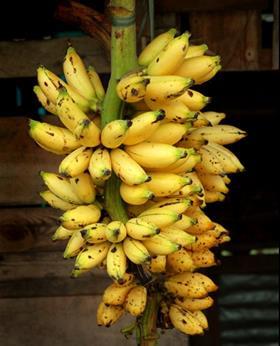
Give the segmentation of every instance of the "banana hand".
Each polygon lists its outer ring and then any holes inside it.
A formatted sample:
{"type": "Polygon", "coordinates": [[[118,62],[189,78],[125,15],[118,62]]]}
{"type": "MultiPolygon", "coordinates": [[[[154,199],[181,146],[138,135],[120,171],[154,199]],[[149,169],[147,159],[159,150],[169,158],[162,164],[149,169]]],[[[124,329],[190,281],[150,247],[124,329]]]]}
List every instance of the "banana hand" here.
{"type": "Polygon", "coordinates": [[[148,251],[141,241],[131,238],[127,237],[124,241],[123,244],[123,248],[126,255],[129,259],[129,260],[135,264],[139,265],[144,263],[150,261],[151,257],[148,251]]]}

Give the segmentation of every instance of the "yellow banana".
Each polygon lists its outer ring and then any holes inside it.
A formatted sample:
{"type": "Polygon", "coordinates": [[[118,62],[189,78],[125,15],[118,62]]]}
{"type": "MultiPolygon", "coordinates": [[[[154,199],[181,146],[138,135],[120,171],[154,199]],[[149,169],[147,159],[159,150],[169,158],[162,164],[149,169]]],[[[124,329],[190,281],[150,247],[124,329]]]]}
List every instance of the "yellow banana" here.
{"type": "Polygon", "coordinates": [[[105,91],[101,80],[98,74],[93,66],[89,66],[87,70],[88,76],[97,96],[98,100],[102,102],[105,96],[105,91]]]}
{"type": "MultiPolygon", "coordinates": [[[[224,235],[228,236],[228,232],[224,229],[220,230],[215,230],[213,227],[213,229],[206,231],[201,234],[198,234],[197,237],[196,241],[194,243],[187,246],[185,247],[188,249],[195,252],[202,252],[211,248],[219,245],[223,239],[223,235],[224,235]]],[[[215,223],[214,226],[215,228],[215,223]]]]}
{"type": "Polygon", "coordinates": [[[198,112],[197,118],[192,122],[192,124],[193,128],[188,131],[190,133],[195,130],[195,128],[205,127],[207,126],[211,126],[210,122],[205,118],[202,112],[198,112]]]}
{"type": "Polygon", "coordinates": [[[197,220],[196,224],[188,228],[187,232],[194,235],[202,234],[203,233],[214,228],[216,226],[215,225],[207,215],[198,207],[189,207],[185,213],[188,216],[197,220]]]}
{"type": "Polygon", "coordinates": [[[97,148],[93,153],[90,159],[88,169],[91,176],[95,184],[99,186],[100,185],[110,178],[112,171],[111,159],[109,151],[105,148],[97,148]]]}
{"type": "Polygon", "coordinates": [[[162,228],[160,233],[173,242],[180,245],[184,247],[193,243],[196,241],[196,237],[182,230],[178,229],[177,229],[173,226],[168,226],[170,227],[162,228]]]}
{"type": "Polygon", "coordinates": [[[179,97],[183,94],[193,85],[193,81],[191,78],[187,78],[174,75],[167,75],[165,76],[148,76],[146,77],[149,82],[146,87],[146,92],[144,96],[149,99],[153,100],[154,102],[163,103],[175,99],[179,97]]]}
{"type": "Polygon", "coordinates": [[[168,122],[169,123],[160,124],[156,130],[154,131],[152,135],[145,139],[148,140],[146,141],[157,143],[163,143],[171,145],[173,145],[180,141],[184,135],[185,135],[188,130],[188,127],[189,123],[187,124],[183,124],[168,122]]]}
{"type": "Polygon", "coordinates": [[[181,214],[175,212],[171,210],[164,208],[163,209],[159,208],[153,208],[145,211],[141,213],[138,217],[144,220],[145,221],[150,222],[154,224],[160,228],[167,227],[176,222],[182,218],[181,214]]]}
{"type": "Polygon", "coordinates": [[[124,240],[123,244],[123,248],[126,255],[129,259],[129,260],[135,264],[139,265],[144,263],[150,261],[151,257],[148,251],[141,241],[133,239],[133,238],[128,237],[124,240]]]}
{"type": "Polygon", "coordinates": [[[115,149],[110,152],[112,164],[113,169],[116,175],[126,184],[131,186],[141,184],[150,181],[151,179],[141,166],[132,158],[124,151],[120,149],[115,149]]]}
{"type": "Polygon", "coordinates": [[[40,192],[40,196],[53,208],[54,208],[65,211],[70,210],[76,207],[77,205],[70,203],[58,197],[53,193],[49,190],[45,190],[47,191],[40,192]]]}
{"type": "Polygon", "coordinates": [[[67,177],[74,177],[79,175],[85,172],[88,168],[90,160],[92,153],[92,148],[89,148],[82,146],[66,156],[61,162],[58,169],[60,174],[67,177]]]}
{"type": "Polygon", "coordinates": [[[163,33],[154,38],[142,51],[138,58],[138,61],[139,65],[146,66],[150,64],[167,45],[175,37],[177,30],[173,28],[172,28],[166,32],[163,33]]]}
{"type": "Polygon", "coordinates": [[[192,272],[195,268],[195,266],[192,257],[188,251],[183,248],[167,256],[167,268],[168,272],[175,273],[180,273],[188,271],[188,272],[192,272]]]}
{"type": "Polygon", "coordinates": [[[187,59],[199,56],[203,56],[208,49],[208,46],[206,44],[203,44],[199,45],[190,45],[188,48],[187,52],[185,56],[185,59],[187,59]]]}
{"type": "Polygon", "coordinates": [[[94,202],[96,197],[96,190],[91,177],[88,173],[83,173],[79,175],[72,178],[70,178],[70,183],[74,192],[83,203],[84,204],[90,204],[94,202]]]}
{"type": "Polygon", "coordinates": [[[125,312],[124,308],[122,306],[108,305],[104,304],[103,300],[99,305],[97,311],[97,324],[98,326],[102,326],[109,327],[116,323],[124,314],[125,312]]]}
{"type": "Polygon", "coordinates": [[[229,192],[229,190],[224,180],[220,175],[206,174],[199,174],[198,172],[198,176],[205,189],[209,191],[215,191],[223,193],[225,193],[225,194],[229,192]]]}
{"type": "Polygon", "coordinates": [[[171,322],[176,329],[185,334],[190,335],[200,335],[204,333],[204,329],[196,318],[189,312],[185,310],[181,307],[173,304],[170,308],[169,313],[169,315],[171,322]]]}
{"type": "Polygon", "coordinates": [[[212,79],[222,68],[223,67],[219,64],[215,66],[214,66],[212,70],[209,71],[209,72],[202,76],[197,79],[195,84],[199,85],[204,83],[212,79]]]}
{"type": "Polygon", "coordinates": [[[81,233],[80,230],[75,230],[71,236],[68,242],[64,252],[63,256],[65,259],[74,257],[79,254],[80,251],[84,248],[85,242],[84,238],[83,238],[81,233]]]}
{"type": "Polygon", "coordinates": [[[199,111],[203,109],[211,100],[211,98],[205,96],[199,92],[191,89],[189,89],[183,93],[178,99],[184,103],[190,110],[195,111],[199,111]]]}
{"type": "Polygon", "coordinates": [[[196,224],[197,224],[197,219],[183,214],[182,217],[182,219],[174,223],[172,226],[173,227],[177,229],[185,230],[188,231],[188,228],[196,224]]]}
{"type": "Polygon", "coordinates": [[[223,193],[215,191],[211,191],[205,190],[205,202],[208,203],[222,202],[224,201],[226,197],[223,193]]]}
{"type": "Polygon", "coordinates": [[[158,234],[151,238],[144,241],[143,242],[144,245],[147,249],[151,255],[168,255],[179,250],[181,246],[178,244],[172,241],[164,235],[162,234],[158,234]]]}
{"type": "Polygon", "coordinates": [[[88,117],[79,107],[73,100],[68,93],[65,88],[61,88],[59,92],[56,103],[57,114],[61,121],[80,141],[84,146],[94,147],[100,144],[100,130],[88,117]]]}
{"type": "Polygon", "coordinates": [[[128,236],[134,239],[139,240],[144,240],[153,236],[160,233],[160,229],[155,225],[151,223],[145,221],[139,218],[132,218],[126,223],[126,227],[128,236]]]}
{"type": "Polygon", "coordinates": [[[192,317],[193,317],[198,321],[202,328],[207,330],[208,328],[208,321],[205,315],[202,311],[193,311],[195,312],[191,312],[192,317]]]}
{"type": "Polygon", "coordinates": [[[118,243],[116,244],[112,244],[107,255],[107,272],[110,277],[116,282],[119,283],[123,283],[123,279],[124,280],[127,267],[127,260],[126,255],[123,248],[123,244],[122,243],[118,243]]]}
{"type": "Polygon", "coordinates": [[[196,169],[198,173],[205,174],[223,175],[226,173],[222,164],[219,159],[219,158],[215,152],[208,146],[210,145],[204,145],[199,149],[199,153],[201,156],[201,162],[196,165],[195,168],[196,169]]]}
{"type": "Polygon", "coordinates": [[[122,145],[127,135],[127,132],[129,128],[132,124],[132,120],[114,120],[106,125],[103,129],[101,135],[101,141],[104,146],[111,149],[114,149],[122,145]]]}
{"type": "Polygon", "coordinates": [[[95,223],[100,219],[101,213],[100,209],[95,205],[88,205],[86,206],[79,206],[74,209],[65,212],[60,218],[60,220],[65,228],[71,229],[82,228],[88,225],[95,223]]]}
{"type": "Polygon", "coordinates": [[[144,168],[164,168],[170,165],[175,162],[181,158],[186,157],[188,153],[185,148],[179,148],[166,144],[160,143],[145,142],[132,146],[126,146],[125,151],[137,162],[144,168]]]}
{"type": "Polygon", "coordinates": [[[146,87],[149,82],[149,80],[144,78],[144,74],[142,72],[139,72],[135,73],[129,73],[126,75],[118,82],[116,90],[119,97],[119,98],[128,103],[135,103],[141,101],[144,97],[146,93],[146,87]]]}
{"type": "Polygon", "coordinates": [[[166,168],[165,170],[171,173],[176,174],[182,174],[184,173],[193,171],[194,167],[199,163],[201,162],[201,155],[193,149],[189,149],[189,154],[186,158],[179,160],[174,164],[166,168]]]}
{"type": "Polygon", "coordinates": [[[194,172],[189,172],[187,173],[182,173],[181,176],[187,178],[191,181],[191,184],[187,185],[176,191],[173,195],[176,196],[183,198],[183,197],[187,198],[193,195],[198,195],[202,197],[204,194],[204,190],[203,186],[196,173],[194,172]]]}
{"type": "Polygon", "coordinates": [[[193,252],[191,255],[191,257],[196,268],[206,268],[214,266],[217,264],[214,253],[208,249],[205,250],[200,252],[193,252]]]}
{"type": "Polygon", "coordinates": [[[199,273],[192,273],[187,272],[179,274],[169,277],[167,281],[172,282],[185,286],[186,283],[187,284],[205,288],[208,293],[213,292],[215,292],[218,288],[218,287],[210,278],[203,274],[199,273]]]}
{"type": "Polygon", "coordinates": [[[63,227],[64,226],[59,226],[56,230],[52,237],[53,242],[54,241],[59,240],[66,240],[70,238],[75,231],[73,230],[69,230],[63,227]]]}
{"type": "Polygon", "coordinates": [[[46,95],[45,95],[40,87],[40,86],[37,85],[33,87],[33,90],[42,106],[49,112],[52,114],[56,115],[57,114],[56,109],[56,105],[49,100],[46,95]]]}
{"type": "Polygon", "coordinates": [[[197,129],[192,132],[187,137],[187,146],[198,148],[202,145],[209,141],[223,145],[231,144],[236,142],[247,136],[246,132],[236,127],[229,125],[213,125],[215,126],[203,127],[197,129]]]}
{"type": "Polygon", "coordinates": [[[124,307],[127,312],[128,312],[133,316],[137,317],[141,316],[144,312],[146,307],[147,301],[147,289],[143,286],[138,285],[130,290],[126,298],[124,307]]]}
{"type": "Polygon", "coordinates": [[[121,285],[114,283],[113,283],[105,289],[104,294],[103,292],[102,300],[104,304],[117,306],[118,305],[123,305],[129,292],[132,288],[136,287],[134,283],[132,283],[125,285],[121,285]]]}
{"type": "Polygon", "coordinates": [[[225,119],[226,115],[225,113],[210,111],[206,111],[208,112],[203,112],[204,117],[210,122],[212,126],[219,125],[222,120],[225,119]]]}
{"type": "Polygon", "coordinates": [[[81,233],[87,243],[92,244],[102,243],[106,241],[107,240],[106,233],[107,225],[103,223],[96,223],[88,225],[81,229],[81,233]]]}
{"type": "Polygon", "coordinates": [[[157,274],[158,273],[165,273],[166,271],[166,267],[167,257],[162,255],[161,257],[160,255],[158,256],[152,257],[151,261],[149,265],[149,270],[153,273],[157,274]]]}
{"type": "Polygon", "coordinates": [[[210,142],[209,141],[208,146],[216,155],[219,159],[226,173],[233,173],[242,172],[246,169],[245,168],[242,164],[238,158],[232,151],[217,143],[210,142]]]}
{"type": "Polygon", "coordinates": [[[184,60],[184,61],[176,71],[175,74],[179,76],[187,77],[191,78],[196,82],[202,78],[204,76],[213,70],[215,66],[219,65],[221,59],[220,56],[199,56],[197,57],[189,58],[184,60]]]}
{"type": "Polygon", "coordinates": [[[175,302],[175,304],[181,306],[183,309],[191,311],[191,312],[205,310],[209,308],[214,304],[214,299],[209,296],[201,299],[190,298],[186,298],[176,297],[175,302]]]}
{"type": "Polygon", "coordinates": [[[164,48],[150,63],[147,68],[148,75],[170,75],[174,73],[180,66],[184,60],[185,55],[188,49],[189,43],[190,33],[186,32],[178,37],[171,40],[164,48]]]}
{"type": "Polygon", "coordinates": [[[120,190],[120,194],[123,200],[127,203],[133,205],[140,205],[144,204],[149,200],[154,198],[154,196],[153,192],[149,190],[147,186],[143,184],[136,186],[132,186],[122,183],[121,182],[120,190]]]}
{"type": "Polygon", "coordinates": [[[88,100],[90,104],[90,108],[95,111],[97,108],[97,97],[94,89],[91,83],[86,69],[84,64],[82,60],[74,48],[70,46],[67,50],[67,52],[63,62],[63,68],[64,74],[68,84],[77,90],[84,98],[88,100]]]}
{"type": "Polygon", "coordinates": [[[181,123],[185,123],[185,122],[193,119],[197,116],[197,112],[192,111],[180,100],[178,98],[164,103],[160,102],[158,102],[152,97],[145,97],[144,99],[146,104],[151,110],[155,111],[160,109],[164,110],[166,115],[166,119],[173,122],[181,123]]]}
{"type": "Polygon", "coordinates": [[[63,200],[72,204],[82,204],[82,202],[76,194],[73,189],[68,179],[59,175],[54,173],[46,172],[41,171],[40,174],[45,184],[49,189],[55,195],[63,200]]]}
{"type": "Polygon", "coordinates": [[[123,143],[123,144],[128,145],[134,145],[142,142],[148,139],[157,129],[160,125],[162,120],[164,119],[165,115],[164,111],[161,110],[157,111],[151,111],[143,113],[137,116],[132,119],[132,124],[128,130],[127,135],[123,143]]]}
{"type": "Polygon", "coordinates": [[[29,134],[35,141],[39,146],[46,150],[59,155],[63,155],[71,152],[81,146],[81,144],[69,130],[46,123],[44,123],[29,119],[29,134]]]}
{"type": "Polygon", "coordinates": [[[107,240],[113,243],[119,243],[123,241],[126,237],[127,235],[127,231],[125,226],[122,222],[118,221],[112,221],[107,225],[105,233],[106,235],[107,240]]]}
{"type": "Polygon", "coordinates": [[[166,173],[154,172],[149,174],[150,178],[152,179],[145,184],[149,190],[153,192],[153,194],[157,197],[166,197],[181,189],[182,187],[191,183],[191,179],[186,177],[182,177],[178,175],[171,173],[166,173]]]}
{"type": "Polygon", "coordinates": [[[191,205],[191,201],[189,199],[185,198],[164,198],[157,202],[150,208],[156,208],[167,209],[172,210],[180,214],[184,213],[190,206],[191,205]]]}
{"type": "Polygon", "coordinates": [[[110,247],[110,243],[108,242],[102,242],[104,243],[100,243],[86,246],[78,255],[76,259],[74,269],[72,273],[72,277],[77,277],[86,272],[100,265],[106,257],[110,247]]]}
{"type": "Polygon", "coordinates": [[[53,73],[41,65],[37,70],[38,83],[42,90],[46,96],[52,103],[56,104],[57,98],[59,93],[59,89],[63,87],[65,88],[70,96],[83,112],[87,112],[90,108],[89,102],[72,87],[66,83],[61,79],[53,73]]]}

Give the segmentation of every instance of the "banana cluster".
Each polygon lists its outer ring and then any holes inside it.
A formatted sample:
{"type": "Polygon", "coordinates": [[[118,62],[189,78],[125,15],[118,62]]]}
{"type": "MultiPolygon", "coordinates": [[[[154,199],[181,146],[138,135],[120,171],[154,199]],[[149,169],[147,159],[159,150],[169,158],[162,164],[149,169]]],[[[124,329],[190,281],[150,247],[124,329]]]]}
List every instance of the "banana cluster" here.
{"type": "Polygon", "coordinates": [[[138,60],[140,68],[137,72],[128,73],[118,82],[116,92],[123,101],[127,115],[124,119],[114,120],[101,129],[99,114],[105,94],[100,78],[92,66],[87,68],[73,47],[68,48],[63,64],[64,78],[60,78],[42,66],[38,68],[38,85],[34,87],[34,91],[44,108],[59,119],[61,126],[30,120],[30,135],[40,147],[63,157],[57,172],[40,172],[47,189],[41,193],[41,197],[54,208],[61,209],[60,224],[53,236],[53,240],[67,240],[63,258],[75,258],[72,276],[77,277],[98,267],[106,270],[113,283],[105,291],[97,312],[97,324],[109,327],[127,312],[136,317],[142,316],[146,306],[148,290],[131,275],[131,264],[141,266],[152,275],[162,296],[160,315],[166,326],[172,326],[189,335],[200,334],[208,327],[207,319],[202,311],[210,307],[214,300],[208,295],[217,289],[216,285],[204,275],[198,273],[198,269],[212,267],[218,263],[212,249],[230,240],[229,232],[221,225],[210,219],[205,213],[206,204],[224,200],[229,191],[230,175],[244,170],[244,166],[233,152],[227,147],[245,137],[247,133],[234,126],[222,123],[226,114],[203,109],[212,99],[195,90],[195,86],[208,81],[221,69],[221,57],[207,55],[208,46],[204,44],[197,46],[189,44],[190,34],[185,33],[175,38],[176,30],[172,29],[155,38],[141,53],[138,60]],[[129,215],[128,221],[111,220],[104,209],[104,188],[113,173],[120,179],[120,194],[129,215]]]}

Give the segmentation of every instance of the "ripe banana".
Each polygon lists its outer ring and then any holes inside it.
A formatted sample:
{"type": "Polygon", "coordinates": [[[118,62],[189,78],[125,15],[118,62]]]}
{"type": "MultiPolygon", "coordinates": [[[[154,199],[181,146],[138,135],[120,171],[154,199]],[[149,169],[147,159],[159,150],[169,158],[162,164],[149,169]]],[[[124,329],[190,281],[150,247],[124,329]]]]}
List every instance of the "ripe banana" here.
{"type": "Polygon", "coordinates": [[[127,203],[133,205],[142,205],[146,203],[149,200],[154,198],[154,196],[153,192],[149,190],[145,183],[143,184],[135,186],[131,186],[124,183],[121,183],[120,190],[120,194],[123,200],[127,203]]]}
{"type": "Polygon", "coordinates": [[[65,157],[61,162],[58,169],[60,174],[66,177],[74,177],[79,175],[83,173],[87,170],[92,153],[92,148],[88,148],[83,146],[75,150],[65,157]]]}
{"type": "Polygon", "coordinates": [[[223,175],[226,173],[223,166],[216,153],[212,150],[211,149],[209,145],[204,145],[199,149],[199,153],[201,156],[201,162],[196,165],[195,168],[199,174],[208,174],[219,175],[223,175]]]}
{"type": "Polygon", "coordinates": [[[79,254],[80,251],[84,248],[85,242],[84,238],[83,238],[81,233],[80,230],[75,230],[71,236],[68,242],[64,252],[63,256],[65,259],[74,257],[79,254]]]}
{"type": "Polygon", "coordinates": [[[52,237],[53,242],[54,241],[59,240],[68,240],[72,235],[75,231],[73,230],[69,230],[63,227],[64,226],[59,226],[56,230],[52,237]]]}
{"type": "Polygon", "coordinates": [[[159,125],[157,129],[154,131],[152,135],[145,139],[146,140],[150,142],[159,143],[163,143],[171,145],[175,144],[181,140],[188,130],[190,123],[183,124],[168,122],[169,123],[164,123],[159,125]]]}
{"type": "Polygon", "coordinates": [[[201,299],[189,298],[185,298],[177,297],[175,300],[175,304],[182,307],[183,309],[191,311],[191,312],[204,310],[210,308],[214,303],[214,299],[209,296],[201,299]]]}
{"type": "Polygon", "coordinates": [[[97,311],[97,324],[98,326],[102,326],[109,327],[116,323],[124,314],[125,312],[124,308],[122,306],[108,305],[104,304],[103,300],[99,305],[97,311]]]}
{"type": "Polygon", "coordinates": [[[215,191],[211,191],[205,190],[205,202],[208,203],[222,202],[224,201],[226,197],[223,193],[215,191]]]}
{"type": "Polygon", "coordinates": [[[194,235],[198,235],[203,233],[214,228],[216,226],[215,225],[207,215],[198,207],[189,207],[185,213],[188,216],[197,220],[196,224],[188,228],[187,232],[194,235]]]}
{"type": "Polygon", "coordinates": [[[128,236],[132,238],[137,240],[141,240],[141,241],[154,236],[155,235],[160,233],[160,229],[155,225],[151,223],[145,221],[139,218],[132,218],[126,223],[126,227],[128,236]]]}
{"type": "Polygon", "coordinates": [[[144,220],[145,221],[155,224],[156,226],[160,228],[167,227],[176,222],[182,218],[182,215],[171,210],[164,208],[153,208],[145,211],[141,213],[138,217],[144,220]]]}
{"type": "Polygon", "coordinates": [[[185,56],[185,59],[187,59],[199,56],[203,56],[208,49],[208,46],[206,44],[203,44],[199,45],[190,45],[185,56]]]}
{"type": "Polygon", "coordinates": [[[88,76],[93,87],[95,91],[97,97],[100,102],[102,102],[104,99],[105,95],[105,91],[101,80],[98,74],[93,66],[89,66],[87,70],[88,76]]]}
{"type": "Polygon", "coordinates": [[[199,92],[191,89],[189,89],[183,93],[178,99],[184,103],[190,110],[195,111],[199,111],[203,109],[211,100],[211,98],[205,96],[199,92]]]}
{"type": "Polygon", "coordinates": [[[188,49],[189,43],[190,33],[186,32],[178,37],[171,40],[163,49],[150,63],[147,68],[148,75],[172,75],[178,69],[184,60],[184,58],[188,49]]]}
{"type": "Polygon", "coordinates": [[[173,226],[165,227],[167,228],[162,228],[160,234],[163,235],[170,240],[175,243],[180,245],[184,247],[193,243],[196,241],[196,237],[190,234],[189,234],[183,230],[177,229],[172,225],[173,226]]]}
{"type": "Polygon", "coordinates": [[[170,165],[175,162],[181,158],[186,157],[188,153],[185,148],[178,148],[167,144],[147,142],[145,142],[132,146],[126,146],[125,151],[138,163],[145,168],[164,168],[170,165]]]}
{"type": "Polygon", "coordinates": [[[46,123],[44,123],[29,119],[29,134],[39,146],[48,151],[56,154],[61,155],[67,154],[71,152],[81,146],[81,144],[69,130],[56,126],[46,123]]]}
{"type": "Polygon", "coordinates": [[[128,145],[134,145],[142,142],[148,139],[158,128],[161,124],[161,120],[165,119],[165,115],[164,111],[161,110],[157,111],[151,111],[143,113],[137,116],[132,119],[132,124],[128,130],[127,135],[123,143],[123,144],[128,145]]]}
{"type": "Polygon", "coordinates": [[[209,191],[213,191],[220,192],[226,194],[229,192],[229,189],[226,184],[224,180],[220,175],[206,174],[198,174],[199,179],[203,185],[204,188],[209,191]]]}
{"type": "Polygon", "coordinates": [[[103,129],[101,135],[101,141],[104,146],[111,149],[114,149],[120,146],[124,141],[126,137],[128,129],[132,125],[132,121],[130,120],[114,120],[106,125],[103,129]]]}
{"type": "Polygon", "coordinates": [[[95,244],[86,246],[78,255],[75,262],[74,269],[72,273],[72,277],[77,277],[82,274],[100,265],[106,257],[110,247],[110,243],[108,242],[102,242],[104,243],[95,244]]]}
{"type": "Polygon", "coordinates": [[[144,312],[146,307],[147,301],[147,289],[143,286],[138,285],[130,290],[126,298],[124,307],[127,312],[128,312],[133,316],[137,317],[141,316],[144,312]]]}
{"type": "Polygon", "coordinates": [[[149,80],[145,78],[144,79],[144,75],[141,71],[136,73],[129,73],[126,75],[118,82],[116,90],[118,95],[120,99],[128,103],[135,103],[141,101],[144,97],[146,93],[146,87],[149,82],[149,80]]]}
{"type": "Polygon", "coordinates": [[[197,219],[186,215],[184,214],[182,214],[182,219],[174,223],[172,226],[173,227],[177,229],[185,230],[188,231],[188,228],[192,226],[197,224],[197,219]]]}
{"type": "Polygon", "coordinates": [[[95,201],[96,195],[96,190],[91,177],[88,173],[83,173],[74,177],[69,180],[71,185],[74,192],[83,203],[84,204],[91,204],[95,201]]]}
{"type": "Polygon", "coordinates": [[[194,195],[195,195],[202,198],[203,200],[204,190],[203,186],[201,183],[196,173],[194,172],[190,172],[186,173],[182,173],[181,176],[191,180],[191,184],[185,186],[180,189],[173,194],[174,196],[189,198],[194,195]]]}
{"type": "Polygon", "coordinates": [[[81,229],[81,233],[84,239],[85,239],[87,243],[92,244],[102,243],[106,241],[107,240],[106,233],[107,225],[103,223],[96,223],[88,225],[81,229]]]}
{"type": "Polygon", "coordinates": [[[111,159],[109,151],[105,148],[97,148],[93,153],[90,159],[88,169],[91,176],[95,184],[99,186],[103,184],[104,182],[110,178],[112,171],[111,163],[111,159]]]}
{"type": "Polygon", "coordinates": [[[184,213],[191,205],[191,201],[189,199],[185,198],[164,198],[160,200],[161,201],[155,203],[151,208],[156,208],[167,209],[172,210],[180,214],[184,213]]]}
{"type": "Polygon", "coordinates": [[[225,113],[210,111],[208,111],[203,113],[204,117],[210,122],[212,126],[219,125],[222,120],[225,119],[226,115],[225,113]]]}
{"type": "Polygon", "coordinates": [[[171,322],[175,328],[181,332],[186,334],[189,335],[199,335],[204,334],[204,329],[198,320],[189,312],[181,307],[177,305],[171,305],[169,312],[169,315],[171,322]]]}
{"type": "Polygon", "coordinates": [[[124,151],[119,149],[112,150],[110,155],[113,169],[115,173],[125,184],[133,186],[134,185],[138,185],[150,181],[151,179],[150,177],[139,164],[124,151]]]}
{"type": "Polygon", "coordinates": [[[222,69],[222,65],[218,64],[219,65],[214,66],[214,68],[210,71],[204,75],[197,79],[195,84],[198,85],[202,84],[210,80],[215,77],[216,74],[222,69]]]}
{"type": "Polygon", "coordinates": [[[173,273],[180,273],[188,271],[188,272],[192,272],[195,268],[195,266],[192,257],[188,251],[183,248],[167,256],[167,268],[168,272],[173,273]]]}
{"type": "Polygon", "coordinates": [[[166,261],[167,257],[162,255],[163,256],[158,256],[152,257],[151,261],[149,265],[149,270],[153,273],[157,274],[158,273],[165,273],[166,271],[166,261]]]}
{"type": "Polygon", "coordinates": [[[214,253],[208,249],[205,250],[200,252],[193,252],[191,255],[191,257],[196,268],[206,268],[214,266],[217,264],[214,253]]]}
{"type": "Polygon", "coordinates": [[[187,157],[177,161],[177,162],[172,165],[167,167],[165,170],[171,173],[176,174],[180,174],[193,171],[197,164],[201,162],[201,155],[193,149],[189,149],[189,154],[187,157]],[[192,150],[193,152],[190,151],[192,150]]]}
{"type": "Polygon", "coordinates": [[[160,233],[160,234],[156,235],[153,237],[142,242],[147,249],[151,255],[156,255],[154,256],[163,255],[168,255],[179,250],[181,246],[178,244],[172,241],[164,235],[160,233]]]}
{"type": "Polygon", "coordinates": [[[193,79],[196,83],[204,76],[213,70],[215,66],[219,65],[221,59],[220,56],[197,56],[199,57],[188,58],[190,59],[185,59],[184,61],[176,71],[175,74],[179,76],[188,77],[193,79]]]}
{"type": "Polygon", "coordinates": [[[118,243],[116,244],[112,244],[107,255],[107,272],[110,277],[116,282],[122,284],[124,279],[127,267],[127,259],[123,248],[123,244],[122,243],[118,243]]]}
{"type": "Polygon", "coordinates": [[[57,114],[56,109],[56,105],[49,100],[46,95],[45,95],[40,87],[40,86],[37,85],[33,87],[33,90],[42,106],[49,112],[52,114],[56,115],[57,114]]]}
{"type": "Polygon", "coordinates": [[[79,107],[73,100],[70,96],[65,88],[60,88],[58,96],[56,102],[56,106],[57,114],[61,121],[80,141],[84,146],[94,147],[100,144],[100,130],[88,117],[79,107]]]}
{"type": "Polygon", "coordinates": [[[173,28],[163,33],[154,38],[142,51],[138,58],[138,61],[139,65],[146,66],[150,64],[158,55],[168,44],[169,42],[173,40],[176,34],[177,30],[173,28]]]}
{"type": "Polygon", "coordinates": [[[63,200],[69,203],[74,204],[82,204],[82,202],[76,194],[73,189],[68,179],[59,175],[54,173],[46,172],[41,171],[40,174],[45,184],[52,193],[63,200]]]}
{"type": "Polygon", "coordinates": [[[123,305],[125,302],[126,298],[130,290],[135,287],[135,283],[131,283],[126,285],[121,285],[114,283],[113,283],[105,289],[105,290],[102,297],[102,301],[107,305],[116,305],[114,306],[123,305]]]}
{"type": "Polygon", "coordinates": [[[128,237],[124,240],[123,244],[123,248],[126,255],[129,259],[129,260],[135,264],[139,265],[150,261],[151,257],[148,251],[141,241],[133,239],[133,238],[128,237]]]}
{"type": "Polygon", "coordinates": [[[190,133],[196,129],[194,128],[198,128],[207,126],[211,126],[211,123],[205,118],[203,113],[202,112],[198,112],[197,118],[193,121],[192,120],[192,124],[193,128],[189,130],[189,134],[190,133]]]}
{"type": "Polygon", "coordinates": [[[126,237],[127,235],[127,231],[125,226],[122,222],[118,221],[112,221],[107,225],[105,233],[106,235],[107,240],[111,242],[112,243],[119,243],[123,241],[126,237]]]}
{"type": "Polygon", "coordinates": [[[74,209],[65,212],[60,218],[60,220],[65,228],[72,229],[82,228],[88,225],[95,223],[100,219],[101,213],[100,209],[95,205],[88,205],[86,206],[79,206],[74,209]]]}
{"type": "Polygon", "coordinates": [[[45,190],[47,191],[40,192],[40,196],[53,208],[65,211],[70,210],[76,207],[77,205],[70,203],[58,197],[53,193],[49,190],[45,190]]]}

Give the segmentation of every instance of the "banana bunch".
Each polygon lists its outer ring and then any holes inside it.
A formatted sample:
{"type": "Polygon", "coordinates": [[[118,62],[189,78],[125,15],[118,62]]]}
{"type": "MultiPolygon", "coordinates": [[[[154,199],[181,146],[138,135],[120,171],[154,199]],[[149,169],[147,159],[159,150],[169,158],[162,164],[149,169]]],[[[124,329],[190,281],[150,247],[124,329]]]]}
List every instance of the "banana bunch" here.
{"type": "Polygon", "coordinates": [[[39,101],[46,110],[58,118],[59,126],[33,120],[29,124],[29,134],[39,146],[48,151],[63,156],[56,173],[41,171],[41,176],[46,187],[40,194],[46,203],[63,212],[59,218],[60,224],[51,239],[67,242],[63,257],[75,259],[72,276],[76,278],[97,268],[105,269],[113,282],[104,292],[97,311],[97,325],[108,327],[116,322],[127,312],[138,318],[144,314],[151,287],[157,289],[161,295],[160,312],[165,326],[171,326],[188,335],[202,334],[209,325],[203,311],[214,304],[209,294],[218,288],[211,279],[199,273],[199,269],[215,266],[218,262],[212,249],[230,240],[229,233],[223,226],[212,220],[205,213],[206,204],[223,201],[229,192],[230,175],[244,171],[244,167],[238,158],[228,147],[246,136],[246,132],[234,126],[221,123],[227,115],[219,112],[204,110],[212,99],[196,90],[196,86],[213,78],[221,68],[221,57],[207,55],[208,45],[190,45],[190,33],[186,32],[176,37],[176,30],[172,29],[155,38],[141,53],[138,59],[140,69],[126,74],[117,84],[116,91],[124,106],[127,117],[109,122],[101,129],[99,113],[106,93],[100,79],[93,66],[87,68],[73,47],[68,48],[63,64],[64,78],[60,78],[41,65],[38,69],[38,85],[33,88],[39,101]],[[119,193],[128,213],[128,220],[111,220],[106,213],[104,199],[106,184],[113,174],[119,178],[119,193]],[[132,270],[137,266],[153,278],[144,285],[132,270]]]}

